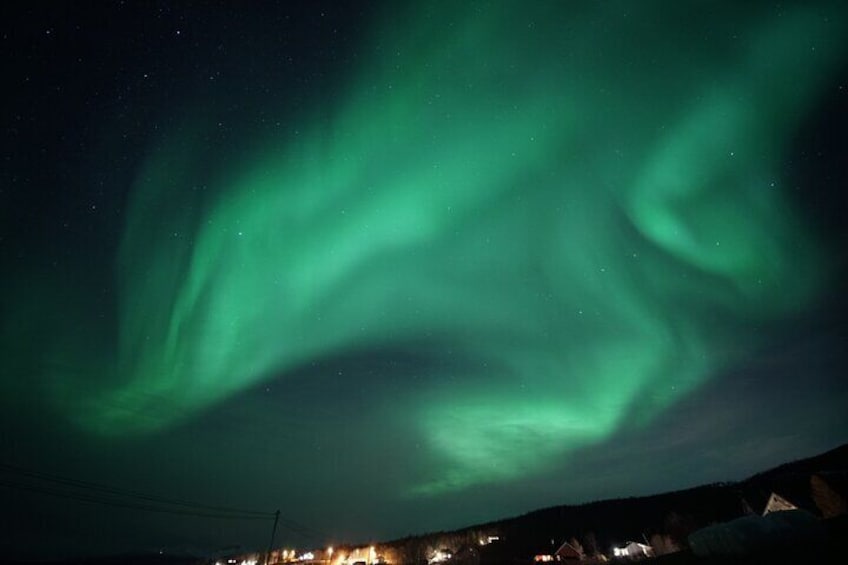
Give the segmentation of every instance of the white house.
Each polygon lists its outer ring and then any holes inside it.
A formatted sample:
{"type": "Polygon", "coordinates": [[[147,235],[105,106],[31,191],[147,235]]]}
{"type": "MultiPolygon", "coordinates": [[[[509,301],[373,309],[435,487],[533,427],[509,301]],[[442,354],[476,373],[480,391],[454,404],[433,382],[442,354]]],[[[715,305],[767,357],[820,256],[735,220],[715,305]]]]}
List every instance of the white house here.
{"type": "Polygon", "coordinates": [[[613,548],[613,554],[615,557],[638,558],[653,557],[654,553],[653,548],[649,545],[631,541],[624,545],[626,546],[613,548]]]}
{"type": "Polygon", "coordinates": [[[798,510],[797,506],[775,493],[773,491],[763,512],[763,517],[772,512],[791,510],[798,510]]]}

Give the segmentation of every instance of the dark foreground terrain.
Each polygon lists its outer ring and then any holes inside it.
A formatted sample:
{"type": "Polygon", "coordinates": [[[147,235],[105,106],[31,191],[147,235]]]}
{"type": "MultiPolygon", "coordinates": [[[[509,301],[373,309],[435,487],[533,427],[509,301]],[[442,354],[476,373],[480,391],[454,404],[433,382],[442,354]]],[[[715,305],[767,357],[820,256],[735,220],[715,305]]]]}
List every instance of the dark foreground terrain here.
{"type": "MultiPolygon", "coordinates": [[[[635,540],[648,542],[660,556],[637,561],[646,565],[727,565],[788,563],[795,564],[848,564],[848,444],[823,454],[786,464],[735,483],[723,483],[646,497],[601,501],[575,506],[560,506],[534,511],[524,515],[452,531],[413,536],[377,544],[377,551],[391,564],[427,564],[435,549],[444,549],[453,555],[444,565],[532,564],[536,555],[554,553],[563,542],[573,543],[594,559],[560,561],[566,563],[635,563],[624,559],[603,559],[600,555],[611,555],[611,549],[635,540]],[[698,555],[689,548],[689,536],[705,527],[718,524],[731,524],[743,517],[761,515],[772,492],[779,494],[816,524],[814,539],[796,535],[790,531],[763,544],[748,544],[749,550],[698,555]],[[480,547],[480,541],[493,536],[498,540],[480,547]]],[[[175,556],[156,553],[66,560],[41,565],[186,565],[224,563],[231,557],[240,562],[244,556],[175,556]]],[[[338,546],[338,551],[350,551],[356,546],[338,546]]],[[[315,564],[327,562],[316,557],[315,564]]]]}
{"type": "Polygon", "coordinates": [[[848,516],[825,520],[828,535],[822,544],[815,546],[796,546],[792,545],[777,547],[767,551],[758,552],[750,555],[697,557],[689,550],[642,561],[645,565],[728,565],[793,564],[804,565],[829,564],[836,565],[848,562],[848,554],[845,547],[848,542],[848,516]]]}

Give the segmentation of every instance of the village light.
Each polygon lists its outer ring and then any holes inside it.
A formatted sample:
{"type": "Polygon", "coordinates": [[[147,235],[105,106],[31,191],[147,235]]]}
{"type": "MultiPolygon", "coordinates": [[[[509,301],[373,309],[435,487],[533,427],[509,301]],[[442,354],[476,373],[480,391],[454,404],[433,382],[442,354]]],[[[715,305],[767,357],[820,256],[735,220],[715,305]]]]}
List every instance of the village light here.
{"type": "Polygon", "coordinates": [[[437,563],[441,563],[447,561],[452,558],[452,553],[448,550],[436,550],[432,556],[428,561],[429,564],[437,563]]]}

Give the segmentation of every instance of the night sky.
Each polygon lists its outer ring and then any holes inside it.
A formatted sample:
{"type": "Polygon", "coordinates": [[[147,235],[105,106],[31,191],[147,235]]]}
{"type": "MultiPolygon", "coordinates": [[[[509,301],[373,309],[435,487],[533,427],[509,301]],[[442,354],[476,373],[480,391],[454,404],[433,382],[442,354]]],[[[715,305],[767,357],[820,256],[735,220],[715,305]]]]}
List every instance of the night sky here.
{"type": "Polygon", "coordinates": [[[378,540],[496,519],[551,505],[653,493],[744,476],[781,462],[823,451],[848,440],[848,303],[845,296],[848,223],[848,10],[842,2],[444,2],[296,2],[238,7],[236,3],[38,4],[0,7],[2,86],[0,196],[0,549],[2,556],[39,557],[182,548],[205,550],[267,544],[270,522],[150,513],[34,491],[45,474],[194,502],[283,514],[277,546],[378,540]]]}

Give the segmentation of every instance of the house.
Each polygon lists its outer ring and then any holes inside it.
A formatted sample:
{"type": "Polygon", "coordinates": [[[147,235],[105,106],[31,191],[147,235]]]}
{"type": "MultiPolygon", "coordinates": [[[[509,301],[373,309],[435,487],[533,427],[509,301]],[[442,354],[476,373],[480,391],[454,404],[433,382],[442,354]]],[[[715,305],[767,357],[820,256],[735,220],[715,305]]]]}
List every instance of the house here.
{"type": "Polygon", "coordinates": [[[832,473],[819,473],[810,477],[811,496],[815,505],[823,518],[831,518],[848,513],[848,504],[845,503],[848,496],[848,472],[832,473]]]}
{"type": "MultiPolygon", "coordinates": [[[[537,563],[558,562],[564,562],[575,563],[583,560],[584,554],[580,547],[568,542],[564,542],[553,554],[546,553],[542,553],[534,555],[533,561],[537,563]]],[[[551,540],[552,545],[554,540],[551,540]]]]}
{"type": "Polygon", "coordinates": [[[554,558],[558,561],[565,562],[573,562],[583,560],[583,550],[577,548],[569,542],[565,542],[558,548],[554,554],[554,558]]]}
{"type": "Polygon", "coordinates": [[[621,547],[617,547],[613,548],[613,556],[616,557],[632,558],[636,559],[640,558],[653,557],[654,553],[653,548],[649,545],[632,541],[621,547]]]}
{"type": "Polygon", "coordinates": [[[433,552],[428,559],[428,564],[440,563],[448,561],[452,559],[453,555],[453,551],[447,548],[443,548],[433,552]]]}
{"type": "Polygon", "coordinates": [[[767,503],[762,515],[765,516],[772,512],[792,510],[797,510],[798,508],[796,505],[790,502],[773,491],[767,503]]]}

